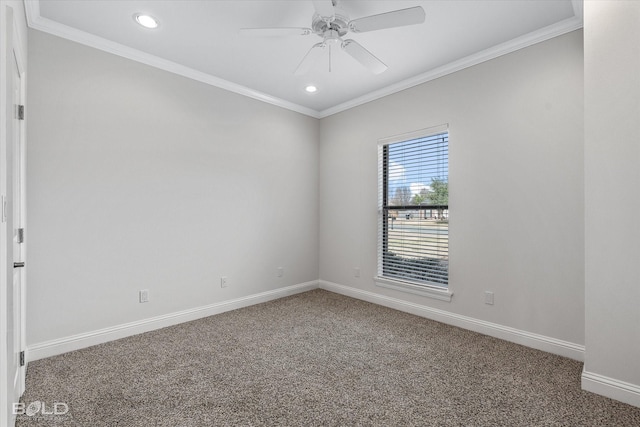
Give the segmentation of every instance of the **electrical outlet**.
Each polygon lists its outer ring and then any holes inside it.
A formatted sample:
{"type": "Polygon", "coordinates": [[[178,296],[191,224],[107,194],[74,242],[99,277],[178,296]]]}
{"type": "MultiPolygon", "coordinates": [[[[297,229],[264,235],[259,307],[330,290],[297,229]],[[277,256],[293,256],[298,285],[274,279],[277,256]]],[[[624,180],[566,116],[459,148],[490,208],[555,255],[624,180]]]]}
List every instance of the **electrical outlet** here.
{"type": "Polygon", "coordinates": [[[221,277],[220,284],[221,288],[226,288],[228,285],[228,278],[226,276],[222,276],[224,277],[221,277]]]}
{"type": "Polygon", "coordinates": [[[360,276],[360,269],[359,267],[355,267],[354,270],[354,277],[359,278],[360,276]]]}
{"type": "Polygon", "coordinates": [[[489,305],[493,305],[494,303],[494,293],[489,291],[485,291],[485,304],[489,305]]]}
{"type": "Polygon", "coordinates": [[[277,272],[277,276],[279,277],[283,277],[284,273],[284,271],[283,267],[278,267],[277,272]]]}
{"type": "Polygon", "coordinates": [[[146,290],[140,290],[139,293],[139,302],[141,303],[145,303],[149,301],[149,291],[145,289],[146,290]]]}

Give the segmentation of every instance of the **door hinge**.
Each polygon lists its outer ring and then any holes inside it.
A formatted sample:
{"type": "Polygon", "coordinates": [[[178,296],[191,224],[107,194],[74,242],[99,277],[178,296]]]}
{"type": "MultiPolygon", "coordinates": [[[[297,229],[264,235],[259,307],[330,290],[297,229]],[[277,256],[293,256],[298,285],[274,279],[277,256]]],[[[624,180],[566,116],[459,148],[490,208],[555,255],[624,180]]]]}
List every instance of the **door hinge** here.
{"type": "Polygon", "coordinates": [[[21,351],[19,355],[20,364],[21,368],[23,366],[25,366],[25,352],[23,351],[21,351]]]}
{"type": "Polygon", "coordinates": [[[24,105],[17,105],[17,119],[20,120],[24,120],[24,105]]]}
{"type": "Polygon", "coordinates": [[[19,228],[15,231],[17,231],[17,243],[23,243],[24,241],[24,228],[19,228]]]}

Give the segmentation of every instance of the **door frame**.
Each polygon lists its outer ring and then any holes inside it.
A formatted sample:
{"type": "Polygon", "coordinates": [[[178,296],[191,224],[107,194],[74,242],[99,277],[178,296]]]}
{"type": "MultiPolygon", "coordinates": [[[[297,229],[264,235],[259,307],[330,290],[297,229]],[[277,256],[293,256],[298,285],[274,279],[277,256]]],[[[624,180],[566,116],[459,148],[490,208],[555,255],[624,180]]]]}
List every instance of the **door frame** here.
{"type": "MultiPolygon", "coordinates": [[[[21,181],[20,186],[21,195],[20,196],[21,206],[20,210],[21,216],[20,220],[21,228],[27,230],[26,201],[26,115],[23,109],[23,120],[19,121],[20,133],[19,146],[20,144],[20,177],[17,178],[21,181]]],[[[20,337],[19,348],[25,352],[24,366],[20,368],[20,387],[19,392],[21,396],[25,390],[26,368],[27,363],[26,334],[26,291],[27,267],[25,266],[22,271],[20,290],[20,337]]],[[[26,110],[26,72],[24,58],[20,45],[17,41],[19,37],[15,25],[14,26],[13,50],[20,77],[20,84],[19,105],[22,105],[26,110]]],[[[23,237],[23,241],[20,246],[21,254],[21,259],[25,262],[27,254],[27,240],[25,231],[23,237]]]]}
{"type": "MultiPolygon", "coordinates": [[[[17,121],[7,119],[14,109],[13,100],[13,67],[17,65],[20,81],[18,105],[25,105],[26,83],[25,63],[12,7],[6,4],[0,3],[0,7],[4,8],[0,50],[0,85],[3,95],[0,99],[0,127],[5,130],[0,134],[0,204],[0,355],[0,425],[12,426],[15,421],[13,406],[16,394],[20,395],[25,391],[26,357],[25,366],[19,367],[19,377],[18,390],[13,389],[13,377],[8,371],[13,356],[6,342],[8,322],[8,310],[13,301],[8,301],[8,286],[13,286],[14,254],[13,246],[15,223],[21,224],[24,229],[26,222],[26,128],[24,120],[17,121]],[[13,166],[14,159],[13,136],[15,122],[19,128],[20,137],[19,141],[20,149],[21,176],[16,177],[13,166]],[[21,217],[17,222],[14,217],[12,201],[15,178],[21,181],[21,217]],[[12,171],[11,175],[6,172],[12,171]]],[[[19,306],[20,315],[14,330],[19,334],[18,351],[25,350],[26,301],[26,269],[20,273],[19,306]]],[[[26,260],[26,242],[20,245],[21,260],[26,260]]]]}

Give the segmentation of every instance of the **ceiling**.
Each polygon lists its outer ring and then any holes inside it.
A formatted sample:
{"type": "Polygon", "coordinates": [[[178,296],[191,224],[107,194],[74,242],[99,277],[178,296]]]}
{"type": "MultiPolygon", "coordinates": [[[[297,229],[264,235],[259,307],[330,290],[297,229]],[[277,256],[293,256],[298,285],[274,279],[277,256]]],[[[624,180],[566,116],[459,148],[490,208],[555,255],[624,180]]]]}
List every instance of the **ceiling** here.
{"type": "Polygon", "coordinates": [[[349,33],[343,38],[355,40],[388,66],[384,73],[374,74],[338,47],[324,54],[305,75],[293,75],[296,68],[311,47],[322,40],[318,35],[275,37],[252,37],[240,34],[240,28],[271,27],[310,27],[315,10],[311,0],[211,0],[207,1],[175,0],[144,1],[130,0],[25,0],[25,6],[30,27],[69,39],[315,117],[323,117],[582,27],[582,0],[469,0],[465,1],[339,0],[338,4],[352,19],[421,5],[426,14],[425,23],[362,33],[349,33]],[[158,19],[160,26],[152,30],[141,27],[133,20],[133,14],[148,13],[158,19]],[[309,94],[304,89],[309,83],[318,87],[317,93],[309,94]]]}

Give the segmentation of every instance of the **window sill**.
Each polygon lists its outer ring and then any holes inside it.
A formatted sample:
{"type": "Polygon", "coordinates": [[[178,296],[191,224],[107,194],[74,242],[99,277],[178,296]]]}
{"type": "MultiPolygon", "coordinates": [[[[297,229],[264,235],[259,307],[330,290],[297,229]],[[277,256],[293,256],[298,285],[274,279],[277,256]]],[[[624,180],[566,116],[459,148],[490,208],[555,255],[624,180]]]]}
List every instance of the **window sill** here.
{"type": "Polygon", "coordinates": [[[431,298],[448,302],[452,300],[453,293],[446,289],[438,288],[426,285],[419,285],[407,282],[400,281],[378,276],[375,276],[374,280],[377,286],[383,287],[400,291],[414,294],[431,298]]]}

